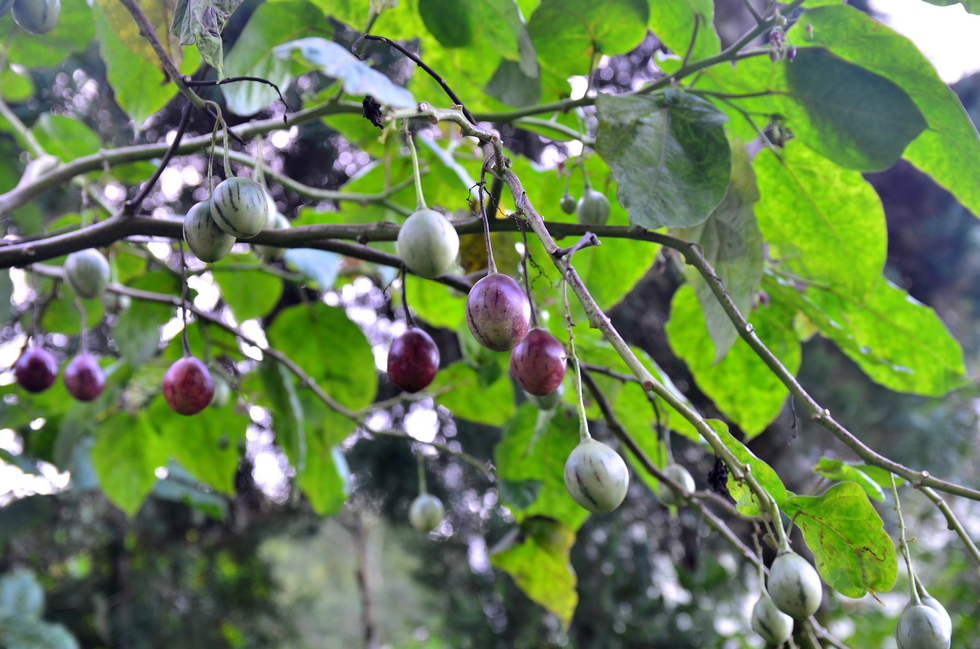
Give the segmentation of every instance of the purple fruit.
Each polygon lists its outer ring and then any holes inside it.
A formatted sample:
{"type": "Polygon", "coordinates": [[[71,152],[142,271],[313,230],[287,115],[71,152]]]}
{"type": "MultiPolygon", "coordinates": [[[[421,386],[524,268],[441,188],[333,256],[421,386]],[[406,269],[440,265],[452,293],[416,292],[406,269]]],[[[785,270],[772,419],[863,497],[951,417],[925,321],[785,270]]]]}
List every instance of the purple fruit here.
{"type": "Polygon", "coordinates": [[[54,382],[58,371],[57,364],[52,354],[43,348],[33,346],[26,349],[15,365],[15,376],[19,385],[30,392],[37,393],[42,392],[49,388],[54,382]]]}
{"type": "Polygon", "coordinates": [[[466,300],[466,319],[470,330],[477,341],[486,348],[495,351],[507,351],[515,348],[527,336],[531,312],[529,300],[517,282],[509,276],[497,273],[493,273],[478,281],[471,290],[466,300]]]}
{"type": "Polygon", "coordinates": [[[394,340],[388,353],[387,370],[390,380],[405,392],[414,393],[426,388],[433,380],[438,370],[440,362],[440,354],[438,348],[430,336],[420,329],[410,328],[394,340]]]}
{"type": "Polygon", "coordinates": [[[192,357],[179,359],[168,369],[163,379],[162,387],[165,399],[172,409],[179,414],[187,416],[199,413],[210,404],[214,395],[214,382],[208,369],[200,360],[192,357]]]}
{"type": "Polygon", "coordinates": [[[522,342],[515,347],[511,357],[510,367],[512,375],[516,381],[527,393],[540,397],[554,393],[563,380],[566,368],[565,359],[565,350],[561,342],[544,329],[536,328],[530,330],[522,342]]]}
{"type": "Polygon", "coordinates": [[[97,398],[102,392],[106,383],[105,373],[95,359],[88,354],[82,353],[75,357],[66,367],[64,373],[64,382],[68,391],[72,396],[81,401],[91,401],[97,398]]]}

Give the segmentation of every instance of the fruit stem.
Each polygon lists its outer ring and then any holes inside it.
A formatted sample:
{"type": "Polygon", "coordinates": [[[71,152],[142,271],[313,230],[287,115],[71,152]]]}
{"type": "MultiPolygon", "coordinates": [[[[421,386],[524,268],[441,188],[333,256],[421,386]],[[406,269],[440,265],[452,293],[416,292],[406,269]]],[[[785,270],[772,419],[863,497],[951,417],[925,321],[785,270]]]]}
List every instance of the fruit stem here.
{"type": "Polygon", "coordinates": [[[524,250],[521,261],[521,264],[525,289],[530,306],[531,320],[531,326],[535,328],[539,327],[535,301],[532,295],[529,280],[527,261],[530,255],[528,246],[526,229],[521,230],[522,235],[524,250]]]}
{"type": "Polygon", "coordinates": [[[406,139],[410,153],[412,163],[414,183],[417,198],[416,211],[427,208],[423,193],[419,164],[416,148],[414,142],[414,137],[408,128],[408,119],[405,122],[405,131],[406,139]]]}
{"type": "Polygon", "coordinates": [[[400,270],[401,272],[402,299],[406,322],[409,328],[415,327],[415,322],[410,310],[407,298],[407,277],[406,268],[403,263],[400,270]]]}
{"type": "Polygon", "coordinates": [[[912,602],[917,605],[921,605],[921,599],[916,587],[917,578],[914,570],[906,537],[906,530],[902,511],[899,498],[894,474],[890,474],[891,486],[892,491],[895,502],[895,510],[897,514],[899,529],[899,545],[906,563],[908,573],[909,585],[912,602]]]}
{"type": "Polygon", "coordinates": [[[583,162],[579,165],[583,174],[584,184],[584,188],[583,195],[588,193],[592,188],[587,170],[583,160],[583,162]]]}
{"type": "Polygon", "coordinates": [[[424,463],[424,460],[421,453],[416,453],[419,490],[420,494],[423,495],[427,494],[427,488],[424,463]]]}
{"type": "Polygon", "coordinates": [[[178,240],[182,284],[181,289],[181,311],[183,324],[181,337],[184,358],[189,358],[192,356],[189,345],[188,336],[188,323],[187,319],[188,305],[186,268],[183,244],[183,239],[178,240]]]}
{"type": "Polygon", "coordinates": [[[568,298],[568,284],[567,279],[563,279],[563,295],[566,312],[567,328],[569,339],[569,351],[568,361],[574,364],[575,370],[576,407],[579,417],[579,426],[580,442],[585,441],[591,438],[588,427],[586,410],[584,404],[583,387],[580,363],[576,351],[573,332],[574,322],[570,310],[570,304],[568,298]]]}
{"type": "Polygon", "coordinates": [[[80,316],[79,353],[82,354],[87,354],[87,346],[85,336],[85,330],[87,327],[87,314],[81,300],[76,296],[74,300],[75,304],[80,316]]]}

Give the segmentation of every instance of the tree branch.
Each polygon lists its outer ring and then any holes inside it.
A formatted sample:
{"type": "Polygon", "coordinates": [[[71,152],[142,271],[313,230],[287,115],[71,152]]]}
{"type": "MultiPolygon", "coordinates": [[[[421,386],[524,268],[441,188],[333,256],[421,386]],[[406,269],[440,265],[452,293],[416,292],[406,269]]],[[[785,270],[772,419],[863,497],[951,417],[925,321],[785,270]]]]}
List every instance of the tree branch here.
{"type": "Polygon", "coordinates": [[[191,110],[193,106],[189,101],[183,109],[174,140],[165,153],[159,165],[135,197],[125,202],[122,214],[131,216],[135,214],[151,191],[174,156],[175,152],[179,147],[189,124],[191,110]]]}

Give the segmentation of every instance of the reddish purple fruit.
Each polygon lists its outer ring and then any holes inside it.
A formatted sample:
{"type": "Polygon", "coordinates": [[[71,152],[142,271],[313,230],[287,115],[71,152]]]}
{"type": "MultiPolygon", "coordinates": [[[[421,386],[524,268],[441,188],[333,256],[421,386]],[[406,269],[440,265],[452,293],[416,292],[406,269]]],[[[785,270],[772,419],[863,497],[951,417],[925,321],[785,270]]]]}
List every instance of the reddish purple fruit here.
{"type": "Polygon", "coordinates": [[[563,381],[566,367],[565,360],[565,350],[561,342],[544,329],[535,328],[530,330],[524,340],[514,348],[510,363],[511,374],[520,386],[529,394],[540,397],[553,393],[563,381]]]}
{"type": "Polygon", "coordinates": [[[15,365],[15,376],[19,385],[28,391],[34,393],[42,392],[49,388],[54,382],[58,371],[57,364],[52,353],[42,348],[33,346],[26,349],[15,365]]]}
{"type": "Polygon", "coordinates": [[[83,353],[75,357],[66,367],[64,373],[64,382],[68,391],[72,396],[81,401],[91,401],[97,398],[102,392],[106,383],[106,377],[104,371],[93,357],[83,353]]]}
{"type": "Polygon", "coordinates": [[[517,282],[509,276],[497,273],[493,273],[478,281],[471,290],[467,298],[466,307],[466,319],[470,330],[477,341],[486,348],[495,351],[508,351],[515,348],[527,335],[530,318],[530,302],[517,282]]]}
{"type": "Polygon", "coordinates": [[[211,375],[204,363],[193,357],[179,359],[168,369],[163,379],[162,385],[164,397],[172,409],[179,414],[187,416],[199,413],[210,404],[214,395],[214,383],[211,375]]]}
{"type": "Polygon", "coordinates": [[[388,353],[387,370],[389,377],[397,386],[406,392],[414,393],[424,389],[432,382],[438,370],[440,362],[440,354],[438,348],[430,336],[420,329],[410,328],[394,340],[388,353]]]}

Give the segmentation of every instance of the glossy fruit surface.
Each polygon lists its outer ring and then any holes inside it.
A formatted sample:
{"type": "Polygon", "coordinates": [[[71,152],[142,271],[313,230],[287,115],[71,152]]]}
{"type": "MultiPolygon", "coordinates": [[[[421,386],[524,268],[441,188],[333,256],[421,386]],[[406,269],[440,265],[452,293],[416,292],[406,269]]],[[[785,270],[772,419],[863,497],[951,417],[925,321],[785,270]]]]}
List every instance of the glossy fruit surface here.
{"type": "Polygon", "coordinates": [[[211,214],[215,222],[224,232],[237,238],[247,239],[255,236],[268,225],[268,201],[266,192],[259,183],[247,178],[232,177],[222,181],[214,190],[210,203],[211,214]]]}
{"type": "Polygon", "coordinates": [[[576,199],[566,192],[562,197],[560,203],[560,207],[563,212],[567,214],[571,214],[576,211],[577,203],[576,199]]]}
{"type": "Polygon", "coordinates": [[[54,29],[58,22],[60,14],[60,0],[15,0],[11,9],[14,20],[22,29],[34,34],[44,34],[54,29]]]}
{"type": "Polygon", "coordinates": [[[494,273],[483,278],[476,283],[468,294],[466,302],[466,319],[470,330],[476,340],[485,347],[494,351],[508,351],[517,346],[527,335],[530,319],[530,302],[517,282],[510,277],[499,273],[494,273]]]}
{"type": "Polygon", "coordinates": [[[412,327],[393,340],[388,353],[387,370],[389,377],[397,386],[406,392],[415,393],[427,387],[435,377],[440,363],[440,354],[437,346],[432,339],[425,331],[412,327]]]}
{"type": "Polygon", "coordinates": [[[513,350],[510,363],[510,371],[518,385],[529,394],[541,397],[555,392],[562,382],[565,374],[566,366],[565,357],[566,353],[563,344],[546,330],[541,328],[534,328],[529,331],[524,339],[513,350]]]}
{"type": "Polygon", "coordinates": [[[951,641],[950,631],[944,626],[944,621],[938,612],[930,607],[921,604],[907,607],[903,612],[897,625],[895,635],[899,649],[948,649],[951,641]]]}
{"type": "Polygon", "coordinates": [[[793,618],[780,611],[774,604],[768,594],[763,592],[753,608],[751,620],[751,628],[769,645],[776,646],[785,642],[791,637],[794,625],[793,618]]]}
{"type": "Polygon", "coordinates": [[[619,454],[607,445],[592,439],[587,439],[579,444],[568,457],[564,469],[564,482],[570,494],[576,502],[584,508],[594,513],[607,513],[616,509],[625,498],[629,485],[629,473],[625,462],[619,454]]]}
{"type": "Polygon", "coordinates": [[[579,200],[576,207],[576,216],[579,223],[586,225],[604,225],[608,221],[610,213],[610,208],[609,201],[603,193],[590,188],[585,190],[584,194],[579,200]]]}
{"type": "Polygon", "coordinates": [[[436,497],[429,494],[420,494],[412,503],[410,507],[409,514],[410,521],[413,527],[422,532],[429,532],[436,528],[445,516],[445,510],[441,501],[436,497]]]}
{"type": "Polygon", "coordinates": [[[69,254],[66,259],[64,265],[65,280],[71,290],[80,297],[90,299],[100,297],[108,284],[110,277],[110,268],[108,260],[101,252],[95,249],[86,249],[69,254]]]}
{"type": "MultiPolygon", "coordinates": [[[[952,622],[950,617],[944,606],[937,600],[928,595],[920,597],[922,604],[932,609],[938,613],[943,626],[947,633],[951,635],[952,629],[952,622]]],[[[907,608],[913,605],[911,602],[907,608]]]]}
{"type": "Polygon", "coordinates": [[[438,278],[450,271],[455,263],[459,248],[459,239],[455,229],[445,216],[431,209],[421,209],[410,215],[399,231],[396,243],[398,255],[412,272],[424,278],[438,278]]]}
{"type": "Polygon", "coordinates": [[[80,354],[69,362],[64,371],[63,379],[67,390],[73,397],[81,401],[91,401],[98,397],[104,390],[106,382],[105,372],[94,358],[87,354],[80,354]]]}
{"type": "Polygon", "coordinates": [[[773,602],[779,610],[797,619],[803,619],[813,614],[819,609],[822,599],[822,585],[817,571],[806,559],[792,552],[784,552],[775,559],[770,568],[768,584],[768,591],[773,602]]]}
{"type": "Polygon", "coordinates": [[[219,228],[212,215],[211,201],[202,201],[191,207],[186,214],[183,225],[183,236],[185,241],[193,254],[203,262],[210,263],[218,261],[229,253],[236,242],[236,238],[219,228]]]}
{"type": "MultiPolygon", "coordinates": [[[[670,463],[663,469],[666,476],[681,485],[688,492],[693,492],[695,489],[695,482],[693,477],[687,469],[680,464],[670,463]]],[[[685,502],[672,488],[662,484],[657,496],[664,505],[673,506],[677,506],[685,502]]]]}
{"type": "Polygon", "coordinates": [[[553,410],[561,403],[564,393],[564,385],[560,384],[556,390],[549,394],[541,396],[533,395],[524,390],[524,393],[528,400],[539,409],[544,410],[553,410]]]}
{"type": "Polygon", "coordinates": [[[26,349],[16,363],[14,369],[15,377],[19,385],[29,392],[37,393],[45,391],[54,383],[58,369],[54,356],[48,351],[40,347],[32,346],[26,349]]]}
{"type": "Polygon", "coordinates": [[[214,383],[210,373],[206,366],[198,359],[192,357],[180,359],[171,365],[164,376],[162,385],[164,397],[172,409],[180,415],[193,415],[199,413],[211,403],[214,395],[214,383]]]}
{"type": "MultiPolygon", "coordinates": [[[[280,247],[254,244],[253,247],[257,253],[268,259],[277,259],[282,258],[287,249],[280,247]]],[[[285,216],[277,212],[271,222],[267,229],[285,229],[290,227],[290,222],[285,216]]]]}

